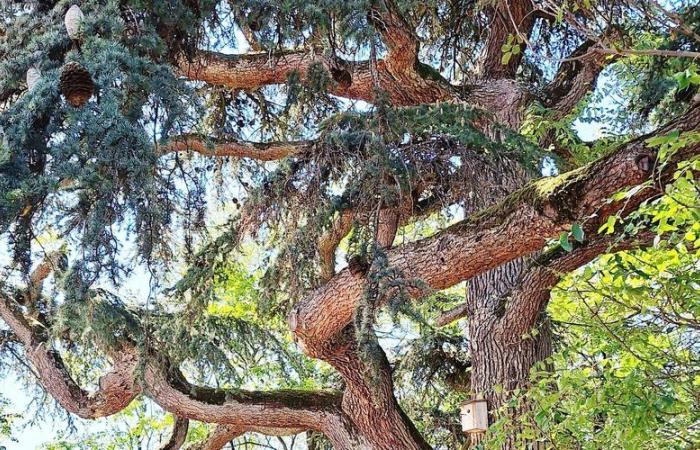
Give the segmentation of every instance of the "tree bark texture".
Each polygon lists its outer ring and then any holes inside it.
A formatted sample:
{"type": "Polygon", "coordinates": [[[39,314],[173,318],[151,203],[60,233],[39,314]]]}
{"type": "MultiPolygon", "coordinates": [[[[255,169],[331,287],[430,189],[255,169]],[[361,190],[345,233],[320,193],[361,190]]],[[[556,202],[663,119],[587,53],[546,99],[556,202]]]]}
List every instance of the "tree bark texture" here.
{"type": "MultiPolygon", "coordinates": [[[[527,386],[531,366],[547,358],[552,352],[551,330],[544,311],[559,274],[575,269],[611,247],[603,239],[584,243],[569,254],[538,254],[548,242],[577,223],[584,225],[587,236],[595,236],[597,228],[610,214],[627,214],[643,201],[660,196],[674,169],[674,162],[700,155],[700,144],[694,143],[677,152],[669,165],[655,166],[657,151],[645,143],[650,135],[631,140],[595,162],[555,177],[531,181],[520,167],[502,166],[500,180],[475,166],[481,181],[491,189],[484,198],[468,206],[467,217],[431,236],[403,245],[393,246],[397,228],[415,218],[417,211],[394,206],[377,211],[377,244],[386,254],[389,266],[408,280],[421,280],[425,288],[413,288],[409,294],[417,301],[433,292],[468,281],[467,302],[443,322],[466,316],[471,358],[471,387],[487,400],[492,420],[513,389],[527,386]],[[653,181],[623,203],[608,201],[617,191],[653,181]]],[[[335,273],[335,253],[339,242],[351,232],[354,216],[345,211],[318,244],[322,285],[298,301],[288,317],[289,327],[303,352],[328,363],[344,378],[343,391],[269,391],[224,390],[195,386],[156,349],[144,359],[131,342],[105,351],[113,366],[91,393],[76,384],[52,343],[27,317],[28,304],[41,293],[41,282],[47,275],[40,271],[22,300],[0,293],[0,315],[24,350],[41,384],[66,410],[83,418],[101,418],[121,411],[137,396],[144,393],[177,418],[170,449],[182,445],[188,419],[219,424],[201,448],[218,449],[237,436],[250,431],[277,435],[310,431],[324,434],[337,450],[414,450],[431,448],[395,399],[391,367],[378,343],[359,340],[353,323],[363,300],[372,287],[366,274],[347,268],[335,273]]],[[[610,60],[591,40],[584,43],[561,65],[552,82],[539,93],[514,78],[522,58],[522,51],[503,65],[501,45],[511,36],[525,43],[534,25],[533,3],[526,0],[497,1],[486,8],[491,30],[483,42],[477,71],[467,86],[454,86],[419,59],[419,38],[391,0],[370,2],[367,20],[382,38],[386,51],[377,61],[346,61],[319,47],[230,55],[202,50],[172,58],[180,74],[188,79],[238,90],[252,90],[274,84],[284,84],[295,72],[304,77],[316,66],[331,74],[330,94],[373,103],[381,90],[395,107],[441,102],[464,103],[485,110],[489,118],[476,126],[496,140],[498,136],[493,123],[518,131],[528,106],[538,99],[558,118],[566,116],[594,86],[599,73],[610,60]]],[[[188,134],[172,137],[156,149],[160,153],[193,151],[209,157],[229,156],[271,161],[311,154],[315,149],[313,141],[257,143],[188,134]]],[[[695,104],[682,116],[653,133],[656,137],[674,131],[696,131],[700,125],[700,105],[695,104]]],[[[387,296],[372,299],[377,309],[387,301],[387,296]]]]}

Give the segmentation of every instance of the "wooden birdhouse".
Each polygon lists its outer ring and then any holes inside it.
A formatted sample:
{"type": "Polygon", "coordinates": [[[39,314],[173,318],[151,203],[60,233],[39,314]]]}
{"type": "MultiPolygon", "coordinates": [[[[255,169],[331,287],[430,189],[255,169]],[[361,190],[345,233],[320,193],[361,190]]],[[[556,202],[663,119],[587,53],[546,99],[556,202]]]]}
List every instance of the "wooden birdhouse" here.
{"type": "Polygon", "coordinates": [[[486,399],[473,399],[461,404],[461,421],[463,433],[485,433],[488,428],[488,412],[486,399]]]}

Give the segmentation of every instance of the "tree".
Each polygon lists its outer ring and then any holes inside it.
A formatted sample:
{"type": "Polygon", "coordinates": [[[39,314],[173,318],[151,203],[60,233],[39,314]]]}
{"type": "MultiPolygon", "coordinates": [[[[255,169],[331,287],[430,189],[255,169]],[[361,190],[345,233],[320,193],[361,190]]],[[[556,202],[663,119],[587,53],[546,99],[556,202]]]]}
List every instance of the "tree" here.
{"type": "MultiPolygon", "coordinates": [[[[396,399],[401,366],[440,376],[454,391],[486,398],[493,424],[510,416],[539,419],[537,391],[516,405],[519,393],[530,386],[530,372],[549,360],[553,350],[551,321],[546,312],[552,290],[563,276],[605,254],[649,246],[662,228],[642,212],[664,203],[668,185],[693,184],[700,148],[697,58],[700,54],[700,10],[686,1],[670,7],[650,0],[582,2],[561,6],[549,1],[430,1],[265,2],[88,0],[79,2],[84,16],[70,38],[64,26],[68,1],[2,2],[0,89],[2,137],[0,223],[13,257],[0,293],[0,315],[7,326],[7,348],[65,410],[84,419],[114,415],[143,395],[177,418],[173,437],[185,437],[189,419],[218,425],[211,439],[254,431],[277,436],[308,431],[323,434],[336,449],[417,449],[440,445],[437,433],[409,417],[396,399]],[[390,362],[375,329],[377,315],[386,310],[415,319],[424,349],[390,362]],[[623,108],[601,112],[585,108],[603,69],[627,101],[623,108]],[[577,139],[574,122],[594,115],[620,134],[592,144],[577,139]],[[453,289],[467,282],[461,303],[436,319],[442,327],[467,316],[462,334],[438,330],[429,310],[459,296],[453,289]],[[149,286],[134,300],[123,290],[127,279],[149,286]],[[305,355],[329,366],[302,358],[284,338],[288,331],[305,355]],[[239,373],[241,367],[256,369],[257,382],[239,373]],[[91,391],[80,385],[100,374],[99,383],[91,391]],[[468,358],[458,356],[467,336],[468,358]],[[541,178],[543,167],[556,175],[541,178]]],[[[545,436],[527,434],[525,420],[496,444],[508,449],[545,436]]],[[[454,446],[465,437],[443,424],[454,446]]],[[[667,213],[664,225],[678,228],[676,215],[667,213]]]]}

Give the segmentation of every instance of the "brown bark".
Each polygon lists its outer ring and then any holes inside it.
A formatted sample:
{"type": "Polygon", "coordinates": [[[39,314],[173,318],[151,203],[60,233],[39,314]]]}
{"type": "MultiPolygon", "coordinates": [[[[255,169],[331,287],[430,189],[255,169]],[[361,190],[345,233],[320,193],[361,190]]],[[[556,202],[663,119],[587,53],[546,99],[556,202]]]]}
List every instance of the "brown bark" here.
{"type": "MultiPolygon", "coordinates": [[[[390,250],[388,256],[390,266],[401,272],[408,279],[420,279],[433,289],[445,288],[542,248],[548,239],[555,237],[575,222],[595,214],[604,218],[622,208],[621,203],[609,203],[607,199],[619,190],[653,179],[668,177],[674,164],[667,165],[660,174],[649,170],[657,152],[645,144],[645,136],[623,145],[616,151],[584,167],[552,179],[538,180],[509,196],[501,203],[452,226],[432,237],[390,250]]],[[[313,356],[318,354],[318,346],[342,330],[350,322],[365,287],[365,280],[348,270],[342,270],[327,283],[299,302],[290,315],[290,326],[307,354],[313,356]]],[[[683,117],[659,131],[662,135],[672,130],[694,130],[700,122],[700,107],[696,106],[683,117]]],[[[683,150],[679,158],[699,154],[700,145],[694,144],[683,150]]],[[[639,199],[650,198],[659,194],[658,190],[651,188],[640,191],[635,198],[639,199]]],[[[425,293],[413,292],[417,297],[425,293]]]]}
{"type": "Polygon", "coordinates": [[[162,153],[192,151],[206,156],[248,158],[264,161],[273,161],[282,159],[288,156],[302,154],[310,150],[312,143],[307,141],[289,142],[271,142],[261,143],[241,141],[231,138],[225,139],[221,138],[211,139],[195,134],[187,134],[171,138],[166,144],[159,146],[158,151],[162,153]]]}
{"type": "Polygon", "coordinates": [[[385,354],[378,344],[370,342],[370,348],[364,351],[370,354],[361,356],[354,328],[351,324],[334,339],[325,343],[319,357],[333,366],[341,375],[346,383],[346,388],[343,395],[342,408],[344,413],[357,429],[362,438],[361,444],[368,448],[380,450],[407,449],[429,449],[430,447],[398,404],[394,395],[391,370],[385,354]]]}
{"type": "Polygon", "coordinates": [[[532,0],[498,0],[495,5],[488,12],[490,19],[489,32],[483,47],[479,65],[479,72],[482,77],[495,79],[502,78],[513,78],[519,66],[525,50],[525,43],[529,36],[534,23],[533,4],[532,0]],[[501,48],[507,41],[509,36],[518,37],[524,42],[520,44],[521,52],[511,57],[507,64],[503,64],[502,59],[504,53],[501,48]]]}
{"type": "Polygon", "coordinates": [[[218,425],[208,436],[206,440],[200,445],[191,450],[220,450],[231,441],[243,434],[243,433],[239,428],[229,425],[218,425]]]}
{"type": "Polygon", "coordinates": [[[585,42],[574,51],[560,66],[553,80],[545,88],[544,106],[550,109],[553,113],[552,119],[556,120],[570,113],[578,103],[594,87],[600,73],[604,67],[616,59],[600,51],[595,42],[589,40],[585,42]]]}
{"type": "Polygon", "coordinates": [[[159,450],[179,450],[182,446],[186,439],[189,426],[189,420],[178,417],[176,417],[171,436],[169,440],[159,450]]]}

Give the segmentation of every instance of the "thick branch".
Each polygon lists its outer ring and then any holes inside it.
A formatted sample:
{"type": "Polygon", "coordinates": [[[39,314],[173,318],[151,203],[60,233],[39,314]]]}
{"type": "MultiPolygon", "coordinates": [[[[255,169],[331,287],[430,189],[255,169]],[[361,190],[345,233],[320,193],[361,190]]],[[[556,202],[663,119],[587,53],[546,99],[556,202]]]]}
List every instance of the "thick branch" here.
{"type": "Polygon", "coordinates": [[[418,59],[418,39],[413,29],[399,12],[397,6],[393,0],[384,0],[379,2],[370,9],[368,16],[369,21],[381,34],[384,42],[387,47],[387,56],[384,61],[387,68],[394,73],[408,71],[412,71],[418,59]]]}
{"type": "Polygon", "coordinates": [[[258,143],[241,141],[234,139],[209,139],[197,134],[188,134],[174,137],[158,148],[161,153],[192,151],[206,156],[248,158],[256,159],[262,161],[272,161],[282,159],[287,156],[305,153],[313,143],[307,141],[258,143]]]}
{"type": "Polygon", "coordinates": [[[58,353],[54,351],[46,340],[40,338],[38,332],[27,321],[12,300],[0,293],[0,315],[23,345],[28,359],[34,367],[44,388],[68,411],[84,418],[92,419],[112,415],[122,410],[141,392],[135,381],[134,374],[137,364],[137,357],[130,352],[114,352],[110,355],[113,365],[111,371],[100,379],[98,389],[92,393],[85,391],[73,380],[58,353]]]}
{"type": "Polygon", "coordinates": [[[512,55],[506,65],[502,63],[503,54],[502,47],[507,41],[508,36],[518,37],[522,41],[526,43],[534,23],[533,6],[532,0],[498,0],[496,5],[488,10],[490,17],[489,30],[479,62],[479,72],[482,78],[492,79],[505,78],[512,78],[516,72],[524,53],[524,45],[521,44],[521,51],[516,55],[512,55]]]}
{"type": "Polygon", "coordinates": [[[181,74],[189,79],[205,81],[211,84],[228,86],[233,89],[254,89],[265,85],[286,83],[292,72],[306,73],[312,64],[317,63],[325,65],[329,62],[326,58],[312,50],[281,51],[273,54],[269,53],[226,54],[210,51],[200,50],[195,52],[191,61],[181,57],[178,61],[178,67],[181,74]]]}
{"type": "Polygon", "coordinates": [[[598,236],[593,240],[576,248],[571,252],[567,252],[559,247],[543,255],[535,261],[532,266],[521,278],[513,292],[508,295],[511,300],[506,306],[506,312],[498,324],[502,332],[516,338],[521,336],[530,330],[535,324],[537,319],[548,303],[551,291],[564,275],[590,262],[603,253],[609,253],[632,249],[648,245],[652,242],[656,234],[649,232],[644,233],[621,240],[608,236],[598,236]]]}
{"type": "MultiPolygon", "coordinates": [[[[244,431],[253,431],[270,434],[294,434],[307,430],[319,431],[325,434],[341,449],[352,449],[352,432],[342,417],[340,392],[285,390],[265,392],[258,392],[239,390],[223,390],[192,386],[177,369],[168,369],[168,362],[158,355],[152,355],[145,364],[144,383],[144,392],[167,411],[181,418],[233,425],[244,431]]],[[[71,377],[60,356],[50,346],[49,342],[41,337],[42,333],[28,322],[12,299],[0,293],[0,317],[5,321],[24,348],[28,359],[34,367],[40,382],[49,394],[57,400],[66,410],[83,418],[92,419],[112,415],[124,409],[142,390],[135,381],[135,372],[142,361],[136,348],[125,342],[119,351],[110,351],[109,355],[113,362],[112,370],[99,380],[99,387],[95,393],[89,393],[80,388],[71,377]]],[[[175,434],[179,441],[183,426],[181,422],[175,434]]]]}
{"type": "Polygon", "coordinates": [[[545,97],[543,101],[543,105],[554,112],[554,121],[570,113],[583,97],[593,89],[600,73],[605,66],[616,59],[607,54],[592,40],[588,40],[576,49],[560,66],[553,80],[545,89],[545,97]]]}
{"type": "MultiPolygon", "coordinates": [[[[452,226],[432,237],[390,250],[388,256],[390,266],[402,272],[408,280],[421,279],[432,289],[443,289],[515,259],[541,249],[549,239],[568,229],[573,222],[581,222],[595,214],[598,220],[620,211],[623,205],[619,202],[611,203],[607,200],[619,190],[640,184],[651,179],[663,181],[672,173],[674,164],[667,164],[660,173],[652,167],[657,153],[647,146],[646,136],[631,141],[614,152],[584,167],[557,177],[538,180],[509,196],[499,204],[452,226]]],[[[351,320],[365,289],[366,281],[363,276],[346,269],[340,272],[325,285],[298,303],[290,315],[290,327],[307,353],[312,356],[318,353],[318,347],[344,328],[351,320]]],[[[673,130],[686,131],[697,129],[700,123],[700,106],[695,106],[684,116],[659,131],[660,136],[673,130]]],[[[692,144],[678,153],[676,158],[688,158],[700,154],[700,144],[692,144]]],[[[636,194],[635,202],[660,195],[658,189],[650,187],[636,194]]],[[[415,289],[412,295],[419,296],[426,293],[415,289]]]]}
{"type": "Polygon", "coordinates": [[[569,60],[562,63],[554,79],[545,89],[544,105],[555,112],[555,119],[561,118],[573,110],[576,105],[593,87],[601,70],[609,57],[594,47],[594,43],[588,41],[573,52],[569,60]]]}
{"type": "Polygon", "coordinates": [[[171,373],[152,358],[145,371],[146,393],[158,404],[166,410],[181,417],[206,422],[230,425],[242,431],[257,431],[264,432],[272,430],[279,432],[314,430],[323,432],[333,439],[333,433],[339,419],[341,397],[339,393],[327,391],[282,390],[271,392],[258,392],[239,390],[222,390],[193,386],[176,370],[171,373]]]}

